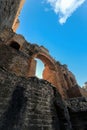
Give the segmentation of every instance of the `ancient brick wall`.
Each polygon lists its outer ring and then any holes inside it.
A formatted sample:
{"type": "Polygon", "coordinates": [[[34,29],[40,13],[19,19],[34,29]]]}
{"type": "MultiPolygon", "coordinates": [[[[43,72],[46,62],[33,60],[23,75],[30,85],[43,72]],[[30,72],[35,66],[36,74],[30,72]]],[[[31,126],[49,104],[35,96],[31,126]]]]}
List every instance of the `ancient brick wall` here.
{"type": "Polygon", "coordinates": [[[0,60],[1,58],[0,62],[0,66],[11,72],[15,73],[17,76],[25,76],[25,78],[28,74],[29,68],[28,58],[24,55],[20,54],[19,51],[18,51],[15,49],[11,47],[9,47],[3,44],[0,44],[0,60]]]}
{"type": "MultiPolygon", "coordinates": [[[[27,60],[26,56],[19,51],[15,50],[15,49],[3,44],[0,44],[0,50],[1,48],[0,55],[0,105],[0,129],[3,130],[25,130],[29,129],[34,130],[36,129],[41,130],[74,130],[78,129],[85,130],[87,125],[86,111],[87,111],[86,107],[87,105],[87,99],[79,98],[81,99],[77,98],[66,101],[66,106],[65,104],[62,100],[62,99],[58,91],[52,84],[45,80],[41,80],[35,77],[27,78],[26,77],[24,73],[25,71],[22,73],[20,69],[19,72],[15,72],[14,70],[9,70],[8,64],[9,65],[14,65],[14,67],[18,67],[15,64],[17,61],[13,60],[15,57],[19,57],[19,59],[24,58],[25,61],[23,62],[27,61],[27,60]],[[16,75],[19,74],[19,76],[16,75]]],[[[22,67],[20,63],[22,60],[20,62],[18,59],[18,63],[19,68],[25,68],[27,67],[22,67]]]]}
{"type": "Polygon", "coordinates": [[[62,98],[67,98],[72,96],[73,97],[76,95],[70,93],[72,92],[70,91],[71,89],[73,93],[73,89],[74,87],[74,91],[80,92],[80,95],[78,93],[77,97],[83,95],[85,96],[86,96],[86,94],[84,95],[84,93],[79,91],[80,90],[74,75],[71,73],[65,65],[61,65],[60,63],[55,61],[49,54],[48,51],[46,54],[44,50],[43,52],[43,48],[35,44],[31,44],[26,41],[23,36],[15,34],[15,33],[11,31],[13,30],[5,29],[4,30],[1,34],[0,32],[0,54],[1,60],[0,65],[1,65],[14,73],[18,76],[22,76],[29,77],[35,76],[36,68],[36,64],[35,58],[37,58],[41,60],[44,64],[43,77],[43,79],[47,80],[49,82],[57,88],[59,93],[61,94],[62,98]],[[78,87],[75,87],[76,86],[78,87]]]}
{"type": "Polygon", "coordinates": [[[38,130],[63,130],[61,129],[67,130],[71,130],[71,126],[67,109],[62,100],[60,95],[54,87],[48,82],[44,80],[40,80],[34,77],[30,78],[17,77],[17,76],[6,71],[2,68],[0,68],[0,130],[29,130],[27,129],[33,130],[37,129],[38,130]]]}
{"type": "Polygon", "coordinates": [[[17,20],[21,9],[24,3],[24,0],[0,0],[0,29],[2,29],[6,27],[11,28],[13,28],[14,32],[15,31],[18,25],[18,20],[17,20]]]}
{"type": "Polygon", "coordinates": [[[73,130],[86,130],[87,128],[87,98],[81,97],[77,98],[68,99],[66,102],[70,116],[70,118],[72,125],[73,130]]]}
{"type": "Polygon", "coordinates": [[[67,93],[69,97],[70,98],[77,97],[81,97],[82,96],[87,97],[87,93],[86,90],[85,90],[79,86],[78,87],[77,85],[73,87],[68,89],[67,92],[67,93]]]}
{"type": "Polygon", "coordinates": [[[68,69],[66,65],[62,65],[54,60],[49,54],[48,50],[42,46],[41,47],[35,44],[31,44],[26,41],[23,36],[14,33],[19,25],[18,16],[22,7],[24,3],[24,0],[0,0],[0,130],[87,130],[87,98],[79,98],[69,99],[69,98],[76,97],[87,96],[86,91],[82,91],[82,89],[78,87],[75,77],[68,69]],[[34,78],[36,66],[35,58],[39,59],[44,63],[45,67],[43,74],[43,79],[41,80],[35,77],[34,78]],[[68,98],[66,101],[62,100],[68,98]]]}

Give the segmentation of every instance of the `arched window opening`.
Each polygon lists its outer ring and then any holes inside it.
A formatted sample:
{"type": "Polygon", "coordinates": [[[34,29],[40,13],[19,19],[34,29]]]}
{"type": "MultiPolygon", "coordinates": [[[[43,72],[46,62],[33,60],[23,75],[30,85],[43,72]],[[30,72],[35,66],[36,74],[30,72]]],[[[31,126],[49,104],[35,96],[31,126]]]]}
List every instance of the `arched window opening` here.
{"type": "Polygon", "coordinates": [[[12,41],[10,45],[10,47],[15,48],[13,49],[19,50],[20,48],[20,46],[17,42],[13,41],[12,41]]]}
{"type": "Polygon", "coordinates": [[[36,76],[41,79],[43,78],[42,74],[43,76],[44,64],[41,60],[40,60],[36,58],[34,59],[37,61],[36,70],[35,76],[36,76]]]}

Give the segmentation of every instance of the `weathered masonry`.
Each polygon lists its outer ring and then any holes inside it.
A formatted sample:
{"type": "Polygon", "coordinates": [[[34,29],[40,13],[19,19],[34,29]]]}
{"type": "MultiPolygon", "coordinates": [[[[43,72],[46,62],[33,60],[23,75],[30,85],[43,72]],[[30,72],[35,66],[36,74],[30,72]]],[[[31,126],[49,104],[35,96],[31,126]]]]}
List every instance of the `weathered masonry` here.
{"type": "Polygon", "coordinates": [[[32,44],[26,41],[24,37],[15,33],[19,23],[18,16],[22,7],[24,3],[24,0],[0,0],[0,6],[1,4],[0,13],[0,130],[87,130],[87,92],[79,86],[72,72],[69,71],[66,65],[62,65],[59,61],[57,61],[52,57],[50,56],[49,52],[46,48],[42,46],[38,46],[37,44],[32,44]],[[41,80],[35,76],[37,62],[35,58],[39,59],[44,63],[43,77],[41,80]]]}
{"type": "Polygon", "coordinates": [[[25,0],[14,0],[16,1],[12,0],[0,0],[0,29],[7,28],[5,27],[12,28],[15,32],[17,28],[19,24],[19,22],[18,17],[21,9],[23,5],[25,0]]]}
{"type": "Polygon", "coordinates": [[[19,35],[18,35],[11,30],[7,29],[4,29],[0,36],[1,41],[1,45],[0,46],[3,47],[3,52],[1,50],[1,55],[0,57],[2,61],[1,64],[2,65],[10,71],[15,73],[18,76],[33,77],[35,76],[36,68],[36,63],[37,65],[35,58],[37,58],[41,60],[44,64],[43,77],[43,79],[48,81],[57,88],[59,92],[63,98],[74,97],[82,96],[83,94],[86,95],[86,92],[82,89],[79,87],[77,83],[74,75],[68,70],[66,65],[62,65],[57,61],[54,60],[49,54],[48,50],[43,47],[44,46],[39,46],[35,44],[31,44],[26,41],[23,36],[19,35]],[[10,47],[10,51],[6,50],[4,50],[4,46],[10,47]],[[4,54],[2,58],[2,54],[4,52],[8,54],[8,56],[7,58],[4,54]],[[73,92],[76,91],[76,94],[73,92]],[[19,54],[16,54],[17,52],[19,54]],[[3,59],[4,57],[4,61],[3,59]],[[15,52],[16,50],[16,53],[15,52]]]}

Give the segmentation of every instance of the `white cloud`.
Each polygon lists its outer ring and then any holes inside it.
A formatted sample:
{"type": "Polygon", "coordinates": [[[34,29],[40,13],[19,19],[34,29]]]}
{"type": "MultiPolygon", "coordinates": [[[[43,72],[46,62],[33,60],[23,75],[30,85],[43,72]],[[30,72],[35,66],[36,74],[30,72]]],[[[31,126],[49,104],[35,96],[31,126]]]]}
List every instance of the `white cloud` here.
{"type": "Polygon", "coordinates": [[[47,0],[47,3],[49,3],[53,9],[55,13],[59,15],[59,22],[60,24],[64,24],[66,21],[78,7],[82,5],[86,0],[47,0]]]}

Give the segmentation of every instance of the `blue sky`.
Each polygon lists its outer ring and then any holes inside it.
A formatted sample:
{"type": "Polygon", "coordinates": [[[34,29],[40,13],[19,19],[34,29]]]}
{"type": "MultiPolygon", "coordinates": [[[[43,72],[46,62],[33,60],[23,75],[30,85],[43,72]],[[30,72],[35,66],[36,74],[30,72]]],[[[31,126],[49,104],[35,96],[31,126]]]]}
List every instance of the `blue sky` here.
{"type": "MultiPolygon", "coordinates": [[[[87,79],[87,0],[71,0],[71,1],[72,3],[63,3],[65,0],[36,0],[27,0],[26,1],[19,17],[20,21],[20,25],[17,31],[18,34],[22,34],[25,38],[28,41],[32,43],[37,43],[38,45],[42,45],[46,47],[51,55],[53,57],[58,61],[59,61],[63,64],[67,64],[69,69],[74,73],[79,84],[82,86],[87,79]],[[63,1],[62,2],[62,4],[57,2],[61,1],[59,2],[63,1]]],[[[70,1],[70,0],[66,0],[67,1],[66,2],[70,1]]]]}

